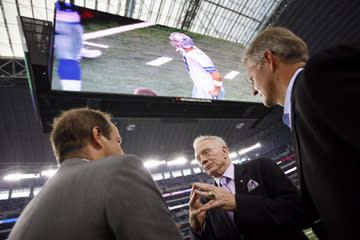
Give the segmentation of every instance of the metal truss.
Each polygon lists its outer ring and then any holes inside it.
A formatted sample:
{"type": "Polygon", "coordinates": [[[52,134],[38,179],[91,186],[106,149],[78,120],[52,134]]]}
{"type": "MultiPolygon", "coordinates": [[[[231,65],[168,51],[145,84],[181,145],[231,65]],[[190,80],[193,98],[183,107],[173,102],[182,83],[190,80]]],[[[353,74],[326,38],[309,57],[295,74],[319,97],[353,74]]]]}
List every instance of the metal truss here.
{"type": "Polygon", "coordinates": [[[188,7],[185,13],[185,14],[184,18],[182,22],[181,29],[185,30],[189,30],[191,27],[191,25],[198,11],[198,9],[200,5],[200,0],[189,0],[188,3],[188,7]]]}
{"type": "Polygon", "coordinates": [[[282,0],[284,1],[280,1],[280,2],[275,10],[272,15],[261,24],[259,30],[260,31],[264,30],[267,27],[272,27],[276,22],[280,16],[286,8],[293,0],[282,0]]]}
{"type": "Polygon", "coordinates": [[[4,79],[21,78],[26,78],[26,67],[23,59],[4,59],[0,58],[0,79],[4,79]]]}

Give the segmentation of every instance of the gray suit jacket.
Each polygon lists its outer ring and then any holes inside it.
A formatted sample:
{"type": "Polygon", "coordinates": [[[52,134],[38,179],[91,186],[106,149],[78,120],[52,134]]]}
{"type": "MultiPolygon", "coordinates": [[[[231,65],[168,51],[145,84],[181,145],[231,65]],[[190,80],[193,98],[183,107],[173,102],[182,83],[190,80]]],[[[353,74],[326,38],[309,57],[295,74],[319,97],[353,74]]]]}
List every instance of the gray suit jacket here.
{"type": "Polygon", "coordinates": [[[9,240],[56,239],[66,240],[119,239],[129,239],[133,240],[142,239],[183,239],[173,221],[166,204],[152,178],[139,159],[131,155],[123,155],[121,156],[113,156],[98,160],[89,162],[82,159],[69,159],[63,162],[55,175],[49,179],[35,198],[30,202],[22,213],[9,236],[9,240]]]}

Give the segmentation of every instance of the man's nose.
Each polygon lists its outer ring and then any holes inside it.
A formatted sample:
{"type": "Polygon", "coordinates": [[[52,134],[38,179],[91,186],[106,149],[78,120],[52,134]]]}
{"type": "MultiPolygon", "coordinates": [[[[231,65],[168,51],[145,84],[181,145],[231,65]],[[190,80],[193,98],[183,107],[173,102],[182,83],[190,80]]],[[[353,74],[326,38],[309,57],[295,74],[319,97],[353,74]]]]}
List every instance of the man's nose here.
{"type": "Polygon", "coordinates": [[[252,86],[252,90],[253,96],[255,96],[259,93],[258,92],[255,88],[256,87],[252,86]]]}

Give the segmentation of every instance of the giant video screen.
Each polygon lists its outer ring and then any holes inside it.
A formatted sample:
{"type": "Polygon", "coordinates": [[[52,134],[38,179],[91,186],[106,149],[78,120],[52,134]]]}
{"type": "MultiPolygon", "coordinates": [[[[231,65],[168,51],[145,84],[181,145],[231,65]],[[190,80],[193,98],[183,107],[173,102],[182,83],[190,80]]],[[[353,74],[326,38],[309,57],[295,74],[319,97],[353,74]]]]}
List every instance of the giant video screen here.
{"type": "Polygon", "coordinates": [[[56,7],[54,27],[55,34],[51,90],[70,91],[79,91],[93,93],[108,93],[115,94],[159,96],[164,97],[182,97],[187,98],[238,101],[259,102],[258,98],[251,95],[251,87],[247,82],[241,64],[241,59],[244,49],[240,44],[156,24],[75,6],[69,3],[57,2],[56,7]]]}

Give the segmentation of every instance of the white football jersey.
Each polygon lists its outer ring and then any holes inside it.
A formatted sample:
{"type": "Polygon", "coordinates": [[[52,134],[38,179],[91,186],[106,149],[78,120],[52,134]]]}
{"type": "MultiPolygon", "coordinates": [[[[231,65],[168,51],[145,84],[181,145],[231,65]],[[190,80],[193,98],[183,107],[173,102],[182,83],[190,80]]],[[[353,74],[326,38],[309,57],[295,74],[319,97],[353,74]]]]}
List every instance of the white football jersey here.
{"type": "Polygon", "coordinates": [[[194,86],[198,89],[209,91],[213,89],[214,89],[214,85],[212,75],[211,77],[210,72],[212,72],[216,71],[216,68],[215,68],[213,63],[209,57],[202,51],[195,47],[192,51],[187,52],[184,56],[184,61],[191,78],[194,82],[194,86]]]}

